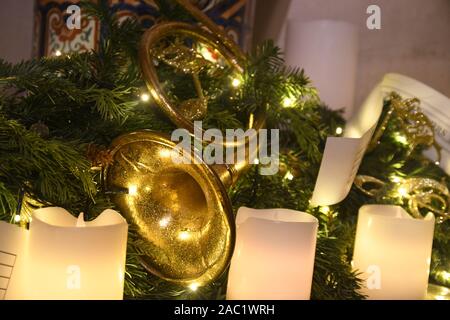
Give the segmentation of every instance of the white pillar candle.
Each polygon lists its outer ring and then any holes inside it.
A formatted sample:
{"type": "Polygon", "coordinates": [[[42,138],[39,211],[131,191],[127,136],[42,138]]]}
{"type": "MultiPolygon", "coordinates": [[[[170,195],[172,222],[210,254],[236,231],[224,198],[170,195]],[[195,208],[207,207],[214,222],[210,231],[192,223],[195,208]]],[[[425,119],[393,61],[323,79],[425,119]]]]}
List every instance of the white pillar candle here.
{"type": "Polygon", "coordinates": [[[227,299],[234,300],[249,299],[253,300],[262,299],[310,299],[315,253],[318,220],[310,214],[293,210],[281,209],[252,209],[243,207],[238,210],[236,221],[237,225],[237,233],[236,246],[230,269],[228,282],[227,299]]]}
{"type": "Polygon", "coordinates": [[[423,219],[416,219],[412,217],[401,207],[388,205],[366,205],[360,208],[358,219],[353,260],[353,267],[362,273],[363,284],[362,293],[367,295],[368,299],[424,299],[426,295],[428,280],[435,219],[431,212],[423,219]]]}
{"type": "Polygon", "coordinates": [[[298,20],[289,20],[287,24],[285,44],[285,57],[287,64],[305,69],[306,75],[310,77],[314,86],[318,88],[320,99],[332,109],[345,108],[345,117],[349,118],[352,113],[354,106],[358,52],[358,29],[353,25],[344,21],[328,20],[317,20],[306,22],[298,20]]]}
{"type": "Polygon", "coordinates": [[[62,208],[45,208],[34,211],[30,225],[28,237],[23,239],[26,243],[24,253],[25,270],[21,274],[14,275],[20,278],[19,283],[12,283],[11,294],[6,298],[13,299],[54,299],[58,300],[73,299],[123,299],[123,294],[126,248],[128,224],[115,210],[107,210],[94,220],[89,222],[84,222],[82,213],[78,219],[62,208]]]}

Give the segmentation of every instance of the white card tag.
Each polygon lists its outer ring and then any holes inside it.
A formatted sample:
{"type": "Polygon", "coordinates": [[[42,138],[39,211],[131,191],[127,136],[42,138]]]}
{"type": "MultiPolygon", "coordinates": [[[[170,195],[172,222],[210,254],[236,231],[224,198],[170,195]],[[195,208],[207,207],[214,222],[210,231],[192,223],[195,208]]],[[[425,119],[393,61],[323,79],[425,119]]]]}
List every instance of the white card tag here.
{"type": "Polygon", "coordinates": [[[315,206],[322,205],[330,205],[335,204],[343,200],[349,192],[365,152],[375,130],[383,108],[383,97],[380,84],[378,84],[372,91],[354,117],[349,121],[343,137],[329,137],[327,140],[318,176],[311,201],[311,205],[315,206]]]}

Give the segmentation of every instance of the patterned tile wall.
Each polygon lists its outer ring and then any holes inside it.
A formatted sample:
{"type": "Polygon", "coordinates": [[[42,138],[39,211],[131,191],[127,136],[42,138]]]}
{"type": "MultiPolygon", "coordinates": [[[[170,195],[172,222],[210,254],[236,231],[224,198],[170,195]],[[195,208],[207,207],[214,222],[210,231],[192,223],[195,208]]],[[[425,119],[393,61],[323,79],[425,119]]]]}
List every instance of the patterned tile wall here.
{"type": "MultiPolygon", "coordinates": [[[[70,14],[65,13],[69,6],[77,3],[80,1],[50,0],[36,0],[35,32],[33,48],[36,56],[47,56],[54,55],[58,52],[64,53],[88,51],[97,48],[98,41],[101,36],[101,27],[98,21],[81,17],[81,29],[69,30],[66,25],[66,20],[70,14]]],[[[218,24],[241,46],[246,50],[250,42],[253,20],[254,0],[197,0],[197,5],[218,24]]],[[[139,19],[145,27],[151,27],[159,15],[157,6],[152,1],[134,0],[109,0],[110,9],[118,14],[121,20],[132,16],[139,19]]]]}

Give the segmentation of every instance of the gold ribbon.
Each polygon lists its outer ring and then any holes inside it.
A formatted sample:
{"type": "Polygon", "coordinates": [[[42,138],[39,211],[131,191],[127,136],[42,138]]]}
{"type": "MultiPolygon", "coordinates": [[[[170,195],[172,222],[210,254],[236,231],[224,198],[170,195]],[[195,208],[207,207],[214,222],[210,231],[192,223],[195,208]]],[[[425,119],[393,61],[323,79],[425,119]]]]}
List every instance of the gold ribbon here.
{"type": "Polygon", "coordinates": [[[373,197],[378,197],[385,193],[383,191],[391,190],[394,194],[390,197],[397,198],[406,199],[409,210],[415,218],[422,218],[421,209],[426,209],[438,216],[437,221],[441,223],[450,218],[450,213],[448,212],[450,205],[450,192],[446,185],[435,180],[427,178],[412,178],[400,179],[395,184],[393,181],[394,188],[388,183],[374,177],[365,175],[358,175],[355,179],[354,183],[357,188],[367,195],[373,197]]]}

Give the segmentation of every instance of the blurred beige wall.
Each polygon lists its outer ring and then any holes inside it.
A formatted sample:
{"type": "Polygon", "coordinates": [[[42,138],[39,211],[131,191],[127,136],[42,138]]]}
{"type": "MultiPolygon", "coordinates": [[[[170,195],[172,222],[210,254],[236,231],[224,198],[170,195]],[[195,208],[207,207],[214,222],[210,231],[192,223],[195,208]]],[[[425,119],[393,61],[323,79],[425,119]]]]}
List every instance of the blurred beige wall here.
{"type": "Polygon", "coordinates": [[[276,0],[256,0],[256,11],[254,37],[254,44],[268,38],[276,39],[280,46],[284,46],[284,33],[283,26],[287,18],[306,21],[320,19],[335,19],[350,22],[358,26],[360,33],[360,43],[356,95],[356,105],[358,107],[370,90],[385,73],[395,72],[407,75],[423,82],[450,97],[450,0],[276,0]],[[366,10],[370,4],[375,4],[381,7],[381,30],[369,30],[366,26],[367,15],[366,10]]]}
{"type": "Polygon", "coordinates": [[[26,60],[31,58],[32,54],[34,19],[34,0],[1,0],[0,5],[0,58],[4,59],[10,62],[18,62],[22,60],[26,60]]]}

